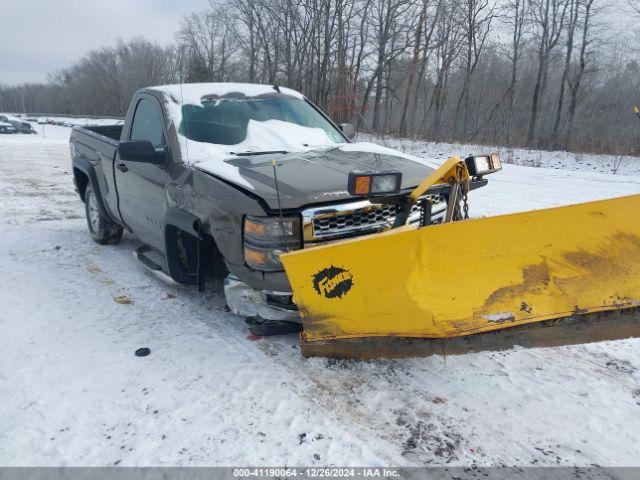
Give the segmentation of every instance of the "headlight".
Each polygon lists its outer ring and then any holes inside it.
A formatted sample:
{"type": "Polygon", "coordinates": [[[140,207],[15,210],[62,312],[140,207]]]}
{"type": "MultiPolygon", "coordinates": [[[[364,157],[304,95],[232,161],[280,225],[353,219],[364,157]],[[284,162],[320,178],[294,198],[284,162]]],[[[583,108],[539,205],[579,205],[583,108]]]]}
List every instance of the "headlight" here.
{"type": "Polygon", "coordinates": [[[283,252],[300,248],[300,220],[296,217],[264,217],[246,216],[244,222],[244,255],[246,264],[255,269],[265,271],[279,271],[283,268],[278,256],[283,252]]]}
{"type": "Polygon", "coordinates": [[[358,196],[371,196],[398,193],[400,189],[402,174],[397,171],[373,171],[369,172],[363,171],[354,171],[349,174],[348,190],[351,195],[358,196]]]}
{"type": "Polygon", "coordinates": [[[492,173],[502,169],[500,156],[496,153],[486,155],[481,155],[471,156],[465,159],[465,163],[471,176],[480,176],[492,173]]]}
{"type": "Polygon", "coordinates": [[[500,155],[499,154],[495,153],[491,154],[491,155],[492,164],[492,168],[495,170],[501,170],[502,168],[500,155]]]}

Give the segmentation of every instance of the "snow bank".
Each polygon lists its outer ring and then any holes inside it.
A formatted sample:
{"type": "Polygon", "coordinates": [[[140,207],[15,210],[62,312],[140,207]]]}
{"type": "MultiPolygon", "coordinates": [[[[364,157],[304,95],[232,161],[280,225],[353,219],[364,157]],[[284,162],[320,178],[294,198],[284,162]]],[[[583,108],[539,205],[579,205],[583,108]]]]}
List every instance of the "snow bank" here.
{"type": "MultiPolygon", "coordinates": [[[[640,176],[640,158],[633,156],[604,155],[577,153],[565,151],[555,151],[533,150],[522,148],[514,148],[456,143],[443,143],[420,140],[414,140],[389,136],[384,139],[384,143],[389,147],[398,149],[408,154],[423,156],[424,155],[434,158],[437,163],[442,163],[450,155],[464,156],[475,154],[485,154],[491,152],[499,152],[504,163],[528,167],[546,168],[556,170],[566,170],[609,174],[614,173],[623,178],[626,175],[640,176]]],[[[362,134],[358,137],[375,141],[372,135],[362,134]]]]}

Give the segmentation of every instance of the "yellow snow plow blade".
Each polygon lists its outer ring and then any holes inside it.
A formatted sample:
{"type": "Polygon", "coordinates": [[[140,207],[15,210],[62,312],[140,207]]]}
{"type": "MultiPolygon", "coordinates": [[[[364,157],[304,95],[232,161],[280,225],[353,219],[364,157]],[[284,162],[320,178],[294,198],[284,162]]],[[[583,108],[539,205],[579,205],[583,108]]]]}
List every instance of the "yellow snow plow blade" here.
{"type": "Polygon", "coordinates": [[[557,345],[640,336],[640,315],[619,314],[580,316],[589,313],[620,310],[640,306],[640,195],[563,207],[441,224],[421,228],[405,226],[382,233],[289,253],[281,256],[305,327],[301,338],[304,355],[366,358],[445,353],[460,353],[494,348],[491,344],[515,343],[527,346],[557,345]],[[570,317],[565,323],[548,320],[570,317]]]}

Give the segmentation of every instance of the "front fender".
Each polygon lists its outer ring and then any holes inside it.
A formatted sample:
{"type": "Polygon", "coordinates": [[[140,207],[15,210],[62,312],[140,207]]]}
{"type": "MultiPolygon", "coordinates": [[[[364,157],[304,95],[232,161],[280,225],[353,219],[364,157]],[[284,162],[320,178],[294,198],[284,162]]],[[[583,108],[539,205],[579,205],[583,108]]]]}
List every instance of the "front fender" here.
{"type": "Polygon", "coordinates": [[[185,271],[178,261],[179,256],[177,240],[177,229],[181,230],[196,238],[200,238],[201,221],[195,215],[176,208],[169,207],[166,211],[164,226],[164,232],[166,263],[170,275],[176,282],[187,284],[197,284],[197,274],[191,274],[185,271]]]}

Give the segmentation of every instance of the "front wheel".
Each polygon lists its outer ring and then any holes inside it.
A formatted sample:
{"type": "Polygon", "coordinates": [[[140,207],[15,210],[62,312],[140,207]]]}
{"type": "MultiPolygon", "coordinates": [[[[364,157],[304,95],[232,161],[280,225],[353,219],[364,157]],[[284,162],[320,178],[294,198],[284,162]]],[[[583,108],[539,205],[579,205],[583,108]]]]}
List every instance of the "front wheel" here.
{"type": "Polygon", "coordinates": [[[92,239],[97,243],[102,245],[118,243],[123,235],[123,228],[109,219],[102,215],[99,209],[96,196],[90,184],[86,186],[85,197],[85,211],[89,232],[92,239]]]}

